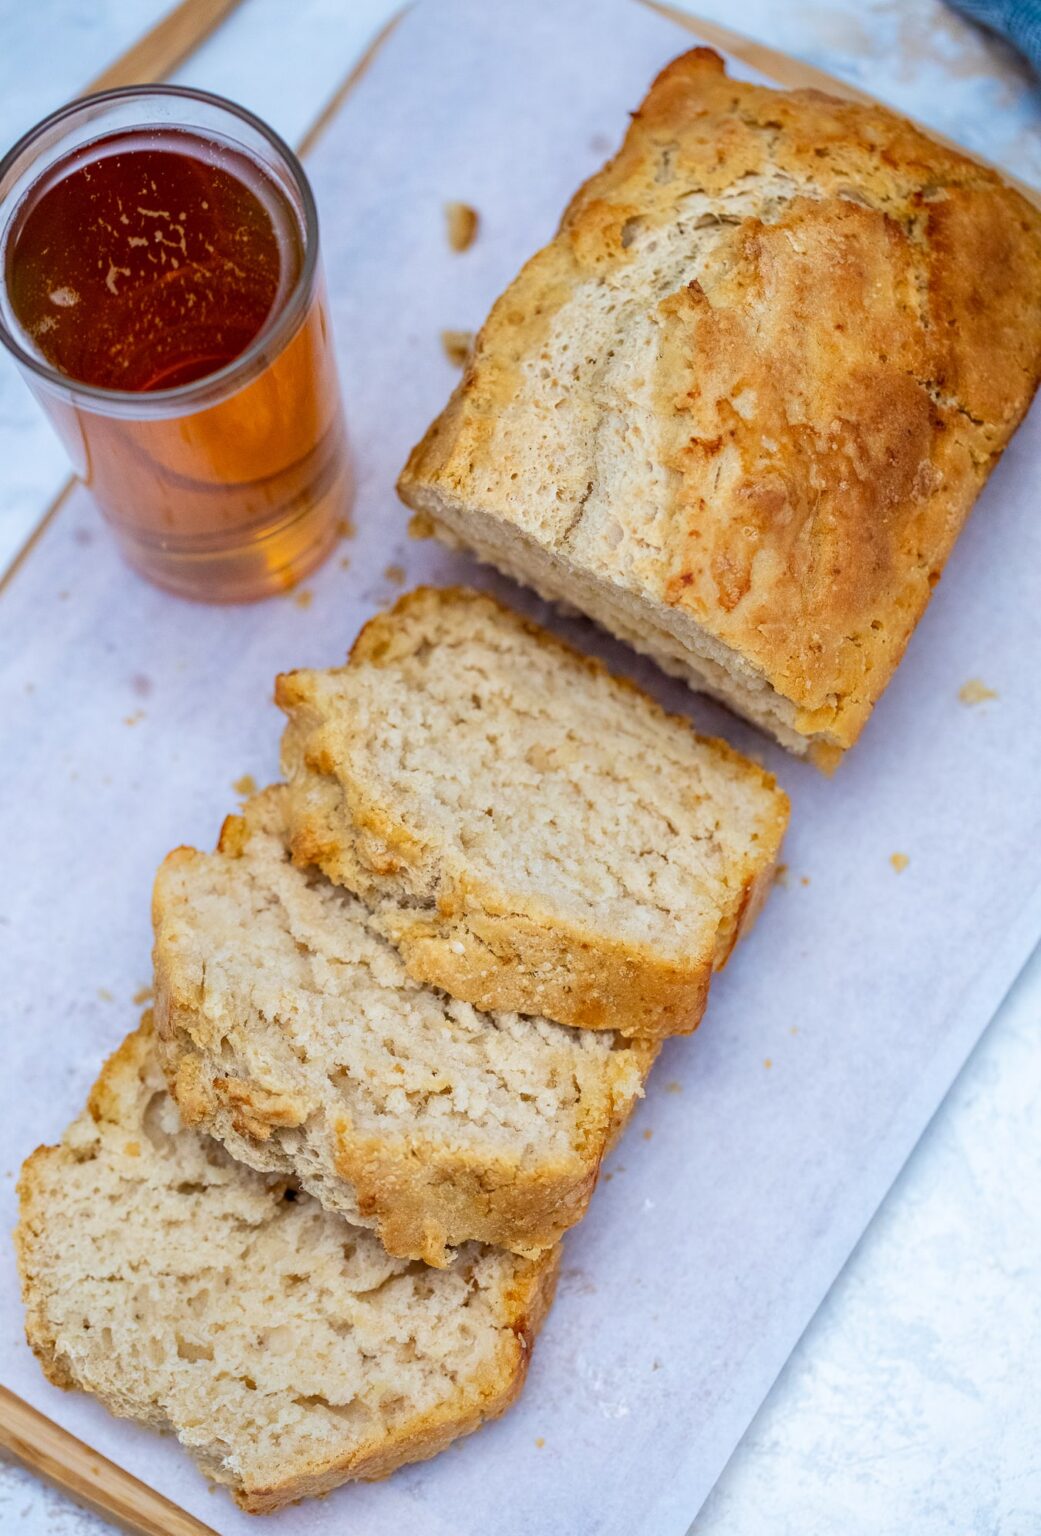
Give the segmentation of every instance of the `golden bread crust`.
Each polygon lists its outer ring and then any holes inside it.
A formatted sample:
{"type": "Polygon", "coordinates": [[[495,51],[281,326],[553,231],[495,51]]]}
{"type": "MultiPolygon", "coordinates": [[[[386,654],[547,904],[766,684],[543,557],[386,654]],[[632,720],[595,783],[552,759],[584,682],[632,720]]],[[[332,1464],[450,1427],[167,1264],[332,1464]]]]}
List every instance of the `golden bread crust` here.
{"type": "MultiPolygon", "coordinates": [[[[398,487],[405,502],[466,543],[487,519],[553,555],[555,567],[534,577],[538,589],[582,605],[577,576],[653,604],[653,625],[681,657],[684,636],[701,635],[753,683],[786,701],[784,744],[832,760],[855,740],[897,664],[979,491],[1031,400],[1041,374],[1041,214],[991,171],[932,140],[892,113],[806,91],[782,92],[728,79],[716,54],[699,48],[675,60],[656,80],[616,157],[578,191],[553,242],[532,259],[492,309],[454,398],[411,455],[398,487]],[[619,294],[616,317],[587,335],[606,286],[619,294]],[[544,483],[527,493],[536,459],[553,461],[544,483]],[[645,326],[646,349],[636,351],[634,316],[645,326]]],[[[743,709],[739,693],[711,689],[743,709]]]]}

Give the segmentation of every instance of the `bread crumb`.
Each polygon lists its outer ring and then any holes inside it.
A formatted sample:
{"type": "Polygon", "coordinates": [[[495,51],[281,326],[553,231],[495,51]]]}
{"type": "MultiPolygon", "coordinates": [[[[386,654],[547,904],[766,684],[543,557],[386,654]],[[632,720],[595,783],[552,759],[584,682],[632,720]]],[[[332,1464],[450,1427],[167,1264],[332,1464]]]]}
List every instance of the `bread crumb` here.
{"type": "Polygon", "coordinates": [[[126,726],[132,727],[145,718],[145,712],[141,709],[137,709],[131,715],[124,717],[123,722],[126,726]]]}
{"type": "Polygon", "coordinates": [[[792,1025],[790,1028],[790,1034],[795,1037],[798,1033],[798,1026],[792,1025]]]}
{"type": "Polygon", "coordinates": [[[479,225],[479,217],[474,207],[462,202],[454,201],[445,204],[445,213],[448,239],[451,249],[458,253],[466,251],[474,243],[479,225]]]}
{"type": "Polygon", "coordinates": [[[899,873],[907,868],[910,861],[909,856],[901,852],[894,852],[890,857],[890,862],[894,870],[899,873]]]}
{"type": "Polygon", "coordinates": [[[97,989],[97,996],[100,1001],[107,1003],[113,1001],[113,993],[107,988],[101,987],[97,989]]]}
{"type": "Polygon", "coordinates": [[[611,1181],[614,1175],[610,1172],[608,1172],[603,1175],[603,1181],[606,1183],[611,1181]]]}
{"type": "Polygon", "coordinates": [[[257,785],[253,776],[247,773],[235,780],[231,786],[236,795],[243,799],[247,799],[257,793],[257,785]]]}
{"type": "Polygon", "coordinates": [[[999,697],[998,693],[990,688],[979,678],[971,678],[962,685],[958,692],[958,697],[961,703],[968,706],[973,706],[999,697]]]}
{"type": "Polygon", "coordinates": [[[350,558],[345,556],[340,559],[339,564],[341,569],[346,570],[350,569],[351,562],[350,558]]]}
{"type": "Polygon", "coordinates": [[[132,1004],[135,1006],[141,1006],[150,1001],[153,997],[153,988],[150,986],[145,986],[138,989],[132,997],[132,1004]]]}
{"type": "Polygon", "coordinates": [[[765,1058],[763,1064],[765,1069],[771,1069],[773,1064],[772,1059],[770,1058],[765,1058]]]}
{"type": "Polygon", "coordinates": [[[800,878],[800,882],[802,886],[806,887],[810,885],[810,877],[805,875],[800,878]]]}
{"type": "Polygon", "coordinates": [[[309,609],[313,601],[313,592],[309,589],[304,588],[297,591],[292,595],[292,600],[297,607],[303,610],[309,609]]]}
{"type": "Polygon", "coordinates": [[[653,1136],[653,1131],[650,1127],[643,1131],[642,1136],[645,1141],[650,1141],[653,1136]]]}
{"type": "Polygon", "coordinates": [[[545,1446],[545,1438],[540,1436],[535,1438],[535,1446],[540,1449],[545,1446]]]}
{"type": "Polygon", "coordinates": [[[775,869],[773,879],[774,884],[787,889],[788,883],[789,866],[785,863],[779,863],[775,869]]]}
{"type": "Polygon", "coordinates": [[[435,523],[426,513],[416,512],[410,519],[408,525],[408,531],[410,538],[417,540],[431,539],[435,537],[435,523]]]}
{"type": "Polygon", "coordinates": [[[404,568],[400,564],[392,563],[387,566],[384,571],[384,578],[396,586],[401,586],[404,582],[406,574],[404,568]]]}
{"type": "Polygon", "coordinates": [[[672,1094],[676,1094],[682,1092],[682,1084],[677,1080],[670,1080],[665,1086],[665,1091],[672,1094]]]}
{"type": "Polygon", "coordinates": [[[139,697],[144,698],[149,696],[153,689],[153,682],[146,674],[138,673],[131,678],[131,687],[133,692],[139,697]]]}
{"type": "Polygon", "coordinates": [[[343,540],[353,538],[356,531],[355,525],[351,516],[344,516],[337,520],[335,527],[335,531],[338,539],[343,540]]]}
{"type": "Polygon", "coordinates": [[[473,333],[469,331],[446,329],[441,332],[441,341],[444,352],[450,363],[461,368],[465,366],[473,343],[473,333]]]}

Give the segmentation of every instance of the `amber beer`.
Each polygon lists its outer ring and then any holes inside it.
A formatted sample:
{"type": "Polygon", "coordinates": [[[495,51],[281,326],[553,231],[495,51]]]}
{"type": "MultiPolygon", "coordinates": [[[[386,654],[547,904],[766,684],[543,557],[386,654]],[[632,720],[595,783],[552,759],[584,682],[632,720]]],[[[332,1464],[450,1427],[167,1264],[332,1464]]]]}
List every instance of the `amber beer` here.
{"type": "Polygon", "coordinates": [[[293,584],[328,552],[349,502],[350,488],[340,396],[319,264],[314,200],[296,158],[262,123],[220,99],[166,88],[106,93],[66,109],[29,134],[0,167],[0,213],[4,280],[1,331],[132,564],[151,580],[187,596],[217,600],[251,599],[293,584]]]}

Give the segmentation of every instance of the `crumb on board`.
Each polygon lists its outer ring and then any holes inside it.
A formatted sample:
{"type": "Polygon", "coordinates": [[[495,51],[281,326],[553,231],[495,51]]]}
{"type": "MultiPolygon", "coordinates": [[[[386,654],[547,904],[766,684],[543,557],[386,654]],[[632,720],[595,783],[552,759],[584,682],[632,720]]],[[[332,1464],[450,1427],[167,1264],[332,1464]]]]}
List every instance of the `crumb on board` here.
{"type": "Polygon", "coordinates": [[[460,201],[453,201],[445,204],[446,227],[449,244],[453,251],[460,253],[470,248],[476,237],[479,225],[479,217],[477,211],[470,205],[460,201]]]}
{"type": "Polygon", "coordinates": [[[764,1064],[764,1068],[768,1070],[772,1068],[773,1064],[772,1058],[764,1058],[763,1066],[764,1064]]]}
{"type": "Polygon", "coordinates": [[[236,795],[243,799],[247,799],[256,793],[258,786],[252,774],[245,773],[234,781],[231,786],[236,795]]]}
{"type": "Polygon", "coordinates": [[[292,600],[295,606],[303,610],[307,609],[312,605],[314,593],[309,589],[303,588],[292,593],[292,600]]]}
{"type": "Polygon", "coordinates": [[[396,563],[392,563],[387,565],[383,573],[385,579],[394,585],[401,586],[404,582],[406,573],[402,565],[396,563]]]}
{"type": "Polygon", "coordinates": [[[901,873],[908,867],[910,861],[909,856],[902,852],[895,852],[890,855],[890,863],[895,872],[901,873]]]}
{"type": "Polygon", "coordinates": [[[775,869],[773,879],[774,884],[787,889],[788,883],[789,866],[785,863],[779,863],[775,869]]]}
{"type": "Polygon", "coordinates": [[[959,688],[958,697],[961,703],[968,706],[974,706],[989,700],[997,699],[999,696],[997,692],[991,689],[979,678],[970,678],[959,688]]]}
{"type": "Polygon", "coordinates": [[[153,988],[149,985],[140,988],[135,992],[132,998],[132,1004],[135,1006],[141,1006],[153,999],[153,988]]]}
{"type": "Polygon", "coordinates": [[[535,1446],[540,1449],[545,1446],[545,1441],[544,1437],[540,1436],[535,1438],[535,1446]]]}
{"type": "Polygon", "coordinates": [[[336,536],[341,541],[353,538],[356,531],[355,524],[350,516],[343,516],[337,520],[335,527],[336,536]]]}
{"type": "Polygon", "coordinates": [[[653,1136],[653,1128],[647,1128],[643,1131],[642,1136],[645,1141],[650,1141],[653,1136]]]}
{"type": "Polygon", "coordinates": [[[99,987],[97,990],[97,996],[100,1001],[107,1003],[114,1000],[112,992],[107,987],[99,987]]]}
{"type": "Polygon", "coordinates": [[[473,333],[466,330],[446,329],[441,331],[441,341],[443,350],[449,362],[458,367],[464,367],[468,359],[473,342],[473,333]]]}

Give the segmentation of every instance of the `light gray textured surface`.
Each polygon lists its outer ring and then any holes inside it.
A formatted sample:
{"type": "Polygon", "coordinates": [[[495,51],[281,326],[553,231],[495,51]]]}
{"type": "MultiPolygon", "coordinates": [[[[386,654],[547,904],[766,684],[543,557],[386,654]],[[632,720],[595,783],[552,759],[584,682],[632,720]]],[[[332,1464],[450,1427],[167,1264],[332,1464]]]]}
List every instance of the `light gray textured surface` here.
{"type": "MultiPolygon", "coordinates": [[[[1041,1260],[1031,1199],[1041,1171],[1041,1133],[1037,1121],[1041,968],[1036,961],[995,1024],[792,1359],[694,1527],[699,1536],[907,1532],[929,1536],[949,1532],[1033,1536],[1041,1529],[1041,1477],[1037,1459],[1041,1260]]],[[[704,3],[699,9],[850,77],[1030,176],[1041,179],[1038,100],[998,46],[981,43],[937,3],[885,4],[872,0],[866,6],[747,4],[741,11],[704,3]]],[[[337,60],[337,7],[303,0],[288,17],[262,0],[246,0],[234,46],[215,39],[213,58],[224,48],[224,75],[200,60],[197,80],[239,95],[286,127],[305,120],[314,97],[313,71],[331,84],[349,62],[347,46],[337,60]],[[322,42],[313,55],[286,52],[315,34],[322,42]],[[311,10],[320,33],[308,31],[311,10]]],[[[70,35],[49,3],[0,17],[0,69],[16,58],[23,86],[67,65],[69,74],[89,55],[88,75],[108,57],[95,34],[84,44],[82,27],[143,24],[145,5],[101,6],[70,35]],[[4,29],[18,25],[37,43],[17,55],[3,51],[4,29]]],[[[0,1471],[0,1530],[95,1532],[20,1473],[0,1471]]],[[[37,475],[41,460],[20,423],[17,435],[24,451],[7,472],[37,475]]],[[[3,518],[12,506],[5,483],[3,518]]]]}

